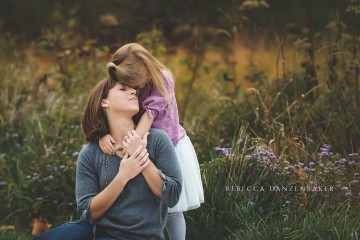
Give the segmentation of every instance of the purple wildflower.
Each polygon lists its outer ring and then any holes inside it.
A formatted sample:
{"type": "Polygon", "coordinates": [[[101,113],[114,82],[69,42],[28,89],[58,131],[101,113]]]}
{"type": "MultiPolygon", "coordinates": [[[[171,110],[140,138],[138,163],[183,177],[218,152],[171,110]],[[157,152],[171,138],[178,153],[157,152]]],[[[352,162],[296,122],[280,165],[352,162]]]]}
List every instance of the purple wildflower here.
{"type": "Polygon", "coordinates": [[[348,197],[352,196],[352,193],[349,191],[345,193],[345,196],[348,197]]]}
{"type": "Polygon", "coordinates": [[[215,147],[215,149],[214,147],[215,151],[222,151],[222,153],[226,156],[228,156],[232,149],[233,148],[227,148],[215,147]]]}

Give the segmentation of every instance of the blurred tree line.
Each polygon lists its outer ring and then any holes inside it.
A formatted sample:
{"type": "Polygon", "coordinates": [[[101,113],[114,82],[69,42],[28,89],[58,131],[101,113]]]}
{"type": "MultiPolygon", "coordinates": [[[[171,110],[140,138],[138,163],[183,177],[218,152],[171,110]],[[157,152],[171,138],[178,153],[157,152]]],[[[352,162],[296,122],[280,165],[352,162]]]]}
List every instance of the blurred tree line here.
{"type": "MultiPolygon", "coordinates": [[[[243,19],[231,19],[232,24],[242,24],[246,21],[256,22],[256,26],[260,26],[260,30],[268,32],[269,34],[282,32],[289,22],[300,21],[310,21],[315,31],[321,31],[330,19],[336,17],[337,10],[336,6],[346,1],[326,0],[315,1],[311,0],[280,0],[258,1],[230,0],[225,1],[209,0],[187,0],[181,1],[149,0],[145,1],[135,0],[110,0],[106,1],[96,0],[58,0],[54,1],[40,0],[23,1],[15,0],[2,0],[0,4],[0,32],[5,33],[10,33],[23,43],[36,39],[41,36],[46,29],[54,30],[61,27],[63,31],[71,30],[86,38],[95,38],[101,43],[110,44],[134,40],[137,33],[147,31],[155,27],[161,29],[167,41],[173,44],[180,43],[184,37],[192,32],[194,26],[205,27],[224,27],[229,24],[228,17],[225,13],[235,16],[241,4],[248,1],[249,16],[239,16],[243,19]],[[256,2],[264,3],[271,7],[271,12],[264,8],[257,11],[251,11],[252,8],[256,8],[256,2]],[[304,15],[302,9],[309,9],[309,14],[304,15]]],[[[243,34],[248,35],[255,34],[254,29],[255,24],[247,24],[251,27],[243,34]]]]}

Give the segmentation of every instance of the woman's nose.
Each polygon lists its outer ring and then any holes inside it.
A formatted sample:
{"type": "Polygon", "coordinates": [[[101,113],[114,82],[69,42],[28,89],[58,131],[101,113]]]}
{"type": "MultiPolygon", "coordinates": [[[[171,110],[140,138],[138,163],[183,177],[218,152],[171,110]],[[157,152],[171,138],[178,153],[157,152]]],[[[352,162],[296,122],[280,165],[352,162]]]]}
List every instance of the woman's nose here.
{"type": "Polygon", "coordinates": [[[134,88],[130,88],[130,94],[135,95],[136,93],[136,89],[134,88]]]}

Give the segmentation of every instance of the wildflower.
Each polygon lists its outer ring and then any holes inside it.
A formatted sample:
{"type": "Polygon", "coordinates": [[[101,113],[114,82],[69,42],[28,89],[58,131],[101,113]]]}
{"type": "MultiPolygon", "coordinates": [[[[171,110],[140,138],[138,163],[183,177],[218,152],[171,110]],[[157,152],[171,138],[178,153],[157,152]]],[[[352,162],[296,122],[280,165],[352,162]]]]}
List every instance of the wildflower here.
{"type": "Polygon", "coordinates": [[[312,166],[316,164],[314,162],[310,162],[309,165],[312,166]]]}
{"type": "Polygon", "coordinates": [[[0,181],[0,187],[6,186],[6,182],[4,181],[0,181]]]}
{"type": "Polygon", "coordinates": [[[72,156],[76,156],[79,155],[79,152],[77,151],[73,153],[72,156]]]}
{"type": "Polygon", "coordinates": [[[345,196],[348,197],[352,196],[352,193],[349,191],[345,193],[345,196]]]}
{"type": "Polygon", "coordinates": [[[214,147],[215,151],[222,151],[222,153],[226,156],[228,156],[230,152],[232,149],[233,148],[227,148],[215,147],[215,149],[214,147]]]}
{"type": "Polygon", "coordinates": [[[342,187],[342,190],[348,191],[349,189],[349,188],[345,186],[346,187],[342,187]]]}
{"type": "Polygon", "coordinates": [[[352,153],[347,155],[351,156],[350,157],[354,156],[358,156],[360,154],[356,153],[352,153]]]}
{"type": "Polygon", "coordinates": [[[253,206],[255,203],[253,201],[249,200],[248,204],[249,206],[253,206]]]}

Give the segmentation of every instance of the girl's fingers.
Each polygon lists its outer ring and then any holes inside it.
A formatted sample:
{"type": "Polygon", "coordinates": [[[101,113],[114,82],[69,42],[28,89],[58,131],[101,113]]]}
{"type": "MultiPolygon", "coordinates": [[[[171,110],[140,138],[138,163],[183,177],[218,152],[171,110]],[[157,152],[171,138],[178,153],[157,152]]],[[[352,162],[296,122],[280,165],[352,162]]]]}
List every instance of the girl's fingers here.
{"type": "Polygon", "coordinates": [[[105,146],[104,149],[104,153],[109,154],[109,150],[107,146],[105,146]]]}
{"type": "Polygon", "coordinates": [[[109,135],[110,140],[113,145],[115,142],[115,141],[111,135],[109,135]]]}
{"type": "Polygon", "coordinates": [[[111,144],[112,145],[108,145],[108,149],[112,152],[116,151],[115,150],[113,145],[111,144]]]}

